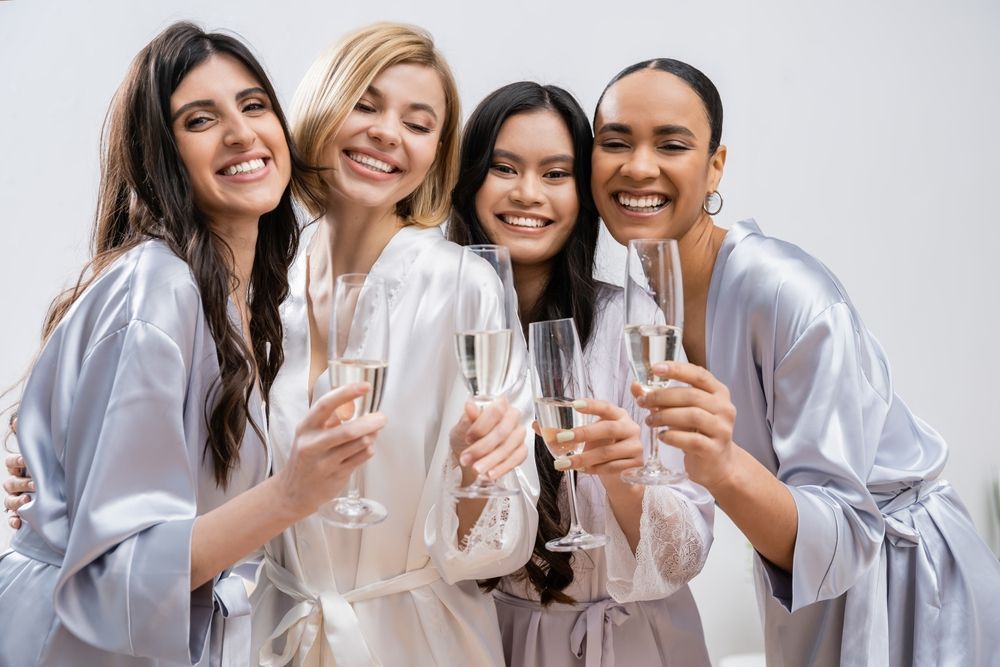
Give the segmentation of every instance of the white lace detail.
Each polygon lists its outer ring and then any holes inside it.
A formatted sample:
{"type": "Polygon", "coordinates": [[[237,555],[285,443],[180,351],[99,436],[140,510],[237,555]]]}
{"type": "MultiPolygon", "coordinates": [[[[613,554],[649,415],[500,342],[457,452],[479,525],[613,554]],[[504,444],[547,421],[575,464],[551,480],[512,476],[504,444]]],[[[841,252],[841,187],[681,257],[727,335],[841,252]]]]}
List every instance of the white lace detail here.
{"type": "Polygon", "coordinates": [[[653,599],[667,596],[680,588],[701,571],[707,555],[707,549],[698,527],[700,519],[695,510],[685,498],[669,487],[647,487],[644,494],[642,515],[640,521],[640,538],[634,556],[623,533],[614,520],[612,510],[608,507],[608,533],[609,593],[618,601],[653,599]]]}
{"type": "MultiPolygon", "coordinates": [[[[475,556],[484,551],[501,551],[505,548],[504,539],[506,528],[509,522],[511,505],[509,497],[490,498],[480,516],[467,535],[463,537],[458,546],[459,550],[466,554],[475,556]]],[[[446,467],[442,489],[441,507],[454,507],[457,501],[449,495],[448,490],[460,486],[462,481],[461,468],[455,463],[453,454],[446,467]]],[[[445,512],[446,519],[444,529],[448,534],[455,535],[458,530],[458,519],[456,511],[445,512]]]]}

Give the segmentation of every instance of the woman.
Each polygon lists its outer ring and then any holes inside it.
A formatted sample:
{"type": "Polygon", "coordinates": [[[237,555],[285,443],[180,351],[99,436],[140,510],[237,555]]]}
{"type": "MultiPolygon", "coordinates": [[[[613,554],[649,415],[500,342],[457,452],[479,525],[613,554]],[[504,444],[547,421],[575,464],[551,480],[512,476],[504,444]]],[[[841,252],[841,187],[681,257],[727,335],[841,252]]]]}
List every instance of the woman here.
{"type": "Polygon", "coordinates": [[[371,456],[371,439],[385,420],[379,414],[338,427],[334,408],[363,394],[366,387],[346,387],[321,399],[299,426],[288,464],[270,480],[264,404],[282,360],[278,305],[287,292],[286,272],[298,242],[289,181],[297,163],[288,148],[288,133],[271,84],[247,48],[234,39],[181,22],[166,29],[137,55],[115,98],[108,122],[90,276],[54,302],[45,326],[45,343],[30,373],[18,410],[17,439],[40,489],[20,511],[25,523],[0,561],[0,614],[8,640],[0,644],[0,663],[7,665],[184,665],[249,664],[247,602],[242,581],[229,575],[229,568],[339,491],[353,468],[371,456]]]}
{"type": "Polygon", "coordinates": [[[722,107],[716,87],[699,70],[679,61],[660,59],[634,64],[611,80],[596,108],[592,182],[596,205],[613,236],[622,243],[641,236],[678,239],[685,287],[684,347],[691,363],[665,363],[655,370],[659,376],[688,383],[691,387],[658,389],[636,400],[652,412],[649,424],[668,427],[661,440],[684,451],[688,475],[708,489],[757,550],[756,572],[769,665],[892,665],[991,664],[1000,653],[1000,639],[990,629],[1000,627],[1000,565],[978,536],[957,494],[939,477],[948,453],[943,439],[910,412],[894,393],[885,354],[863,324],[840,283],[822,264],[795,246],[764,236],[753,221],[739,222],[727,232],[712,223],[722,203],[718,193],[727,151],[721,143],[722,107]]]}
{"type": "Polygon", "coordinates": [[[590,193],[591,132],[588,118],[570,94],[558,87],[519,81],[487,95],[467,121],[463,139],[460,178],[455,190],[449,237],[460,244],[495,243],[510,247],[522,323],[573,316],[584,347],[592,397],[581,412],[597,416],[599,422],[564,433],[588,444],[575,463],[589,474],[578,479],[582,525],[610,538],[606,548],[573,554],[548,551],[544,543],[566,533],[568,483],[539,438],[534,455],[540,479],[539,525],[531,561],[518,573],[500,580],[495,595],[507,663],[522,666],[597,664],[709,664],[698,612],[686,582],[702,569],[711,540],[712,500],[701,488],[687,482],[671,487],[639,487],[622,482],[621,471],[643,463],[635,405],[628,390],[630,371],[622,349],[623,304],[622,289],[592,279],[599,223],[590,193]]]}
{"type": "Polygon", "coordinates": [[[381,409],[394,420],[381,435],[375,458],[363,472],[364,495],[387,505],[388,518],[379,525],[356,531],[337,529],[316,515],[298,523],[270,544],[254,597],[254,642],[265,665],[400,665],[503,664],[494,606],[474,580],[511,573],[527,561],[536,523],[537,480],[526,449],[531,443],[523,416],[531,413],[530,389],[522,379],[523,349],[510,372],[519,380],[510,393],[512,406],[502,400],[478,414],[468,402],[454,354],[454,305],[460,249],[444,239],[438,226],[448,213],[457,166],[459,107],[455,82],[428,34],[414,27],[380,23],[353,33],[313,64],[296,93],[293,135],[305,161],[325,167],[307,182],[315,192],[301,191],[303,204],[320,221],[303,232],[302,249],[289,275],[291,295],[283,310],[286,362],[275,384],[270,427],[276,470],[284,467],[295,425],[324,381],[332,277],[348,272],[366,272],[384,279],[390,295],[390,361],[381,409]],[[489,501],[452,500],[447,491],[474,478],[480,473],[521,489],[522,496],[489,501]]]}

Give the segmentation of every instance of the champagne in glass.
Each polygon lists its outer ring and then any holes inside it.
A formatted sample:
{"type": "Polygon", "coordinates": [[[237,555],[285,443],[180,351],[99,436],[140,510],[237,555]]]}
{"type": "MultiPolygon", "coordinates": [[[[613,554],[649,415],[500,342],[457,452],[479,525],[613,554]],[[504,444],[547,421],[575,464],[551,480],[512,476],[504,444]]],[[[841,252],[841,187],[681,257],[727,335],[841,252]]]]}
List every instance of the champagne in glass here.
{"type": "MultiPolygon", "coordinates": [[[[625,337],[630,364],[637,380],[646,391],[668,386],[669,382],[654,375],[651,368],[655,363],[678,360],[682,344],[683,318],[683,294],[679,254],[676,240],[649,239],[629,241],[626,265],[625,298],[625,337]]],[[[661,443],[658,437],[659,428],[650,428],[648,440],[644,449],[644,466],[623,471],[622,479],[631,483],[651,485],[668,484],[684,479],[687,473],[668,469],[662,463],[659,456],[661,443]]]]}
{"type": "MultiPolygon", "coordinates": [[[[505,392],[512,345],[513,327],[518,326],[517,310],[509,252],[506,247],[494,245],[473,245],[463,248],[459,269],[455,310],[456,331],[455,348],[461,374],[474,402],[482,409],[505,392]]],[[[471,485],[451,490],[453,496],[463,498],[483,498],[520,495],[520,490],[506,488],[483,476],[479,476],[471,485]]]]}
{"type": "MultiPolygon", "coordinates": [[[[554,458],[554,462],[582,452],[586,443],[574,441],[567,443],[559,442],[557,435],[559,431],[572,429],[592,422],[594,417],[578,412],[574,407],[574,401],[588,394],[588,386],[584,369],[582,348],[573,320],[567,319],[534,322],[529,325],[529,355],[532,367],[532,385],[535,398],[536,414],[546,446],[554,458]]],[[[575,470],[568,469],[570,525],[566,536],[546,542],[546,548],[552,551],[572,551],[597,548],[606,545],[607,536],[590,534],[580,526],[578,517],[575,470]]]]}
{"type": "MultiPolygon", "coordinates": [[[[366,415],[379,409],[385,386],[388,356],[389,320],[386,287],[381,279],[365,274],[344,274],[336,279],[332,303],[329,340],[329,377],[331,388],[359,382],[368,382],[370,391],[355,400],[353,413],[347,421],[366,415]]],[[[381,503],[361,496],[359,478],[361,467],[353,470],[345,494],[320,507],[319,513],[334,525],[345,528],[361,528],[379,523],[386,518],[388,512],[381,503]]]]}

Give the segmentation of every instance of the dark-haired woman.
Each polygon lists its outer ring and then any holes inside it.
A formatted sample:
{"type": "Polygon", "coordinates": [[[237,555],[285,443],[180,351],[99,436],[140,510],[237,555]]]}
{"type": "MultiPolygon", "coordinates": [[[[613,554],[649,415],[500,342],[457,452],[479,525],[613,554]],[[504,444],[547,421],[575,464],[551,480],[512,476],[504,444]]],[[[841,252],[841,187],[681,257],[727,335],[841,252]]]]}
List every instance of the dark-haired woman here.
{"type": "Polygon", "coordinates": [[[517,574],[493,582],[507,665],[532,666],[639,664],[709,664],[699,616],[686,582],[701,570],[711,541],[712,499],[695,484],[642,488],[620,481],[621,470],[641,464],[642,451],[637,411],[629,391],[629,371],[620,342],[623,321],[621,289],[592,279],[599,223],[588,188],[592,137],[587,117],[570,94],[558,87],[519,81],[488,95],[468,119],[463,137],[460,178],[453,197],[449,236],[458,243],[497,243],[510,247],[522,323],[572,316],[584,344],[591,396],[582,412],[598,417],[598,422],[566,434],[587,442],[585,453],[573,458],[577,467],[591,474],[579,477],[580,517],[586,529],[609,535],[606,548],[573,554],[548,552],[544,542],[564,534],[568,520],[566,478],[539,441],[534,449],[540,478],[539,523],[532,560],[517,574]]]}
{"type": "Polygon", "coordinates": [[[886,355],[865,326],[840,283],[820,262],[793,245],[765,236],[751,219],[726,230],[713,225],[727,150],[721,143],[722,105],[716,88],[702,72],[682,62],[664,59],[639,63],[620,72],[607,87],[596,110],[592,186],[597,207],[613,236],[621,243],[640,237],[676,238],[679,242],[685,287],[684,347],[691,363],[670,363],[654,370],[662,377],[687,382],[691,387],[656,389],[638,401],[653,412],[651,423],[669,427],[661,439],[684,451],[688,475],[708,489],[757,550],[758,587],[769,665],[995,665],[1000,652],[1000,565],[979,537],[956,492],[940,478],[948,446],[895,395],[886,355]]]}
{"type": "Polygon", "coordinates": [[[271,84],[247,48],[234,39],[181,23],[166,29],[139,53],[115,98],[109,118],[90,277],[54,303],[45,328],[45,343],[30,373],[18,409],[17,440],[39,489],[20,511],[24,524],[0,562],[1,665],[250,665],[248,603],[242,580],[229,574],[229,568],[342,489],[351,470],[371,455],[371,436],[385,420],[379,415],[344,426],[337,423],[335,408],[363,394],[364,386],[347,387],[323,397],[300,425],[291,463],[266,481],[270,463],[263,404],[282,359],[279,305],[287,290],[287,271],[299,238],[288,185],[296,162],[289,151],[288,132],[271,84]]]}

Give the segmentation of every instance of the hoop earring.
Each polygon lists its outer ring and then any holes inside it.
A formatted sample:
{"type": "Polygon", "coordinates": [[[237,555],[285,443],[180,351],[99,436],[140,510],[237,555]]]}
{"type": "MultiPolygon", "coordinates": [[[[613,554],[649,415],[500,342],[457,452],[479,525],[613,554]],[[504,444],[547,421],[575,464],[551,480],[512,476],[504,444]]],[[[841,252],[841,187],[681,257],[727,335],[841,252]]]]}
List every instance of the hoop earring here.
{"type": "Polygon", "coordinates": [[[705,213],[711,216],[717,215],[722,210],[724,202],[721,194],[717,191],[712,191],[706,195],[703,209],[705,213]]]}

